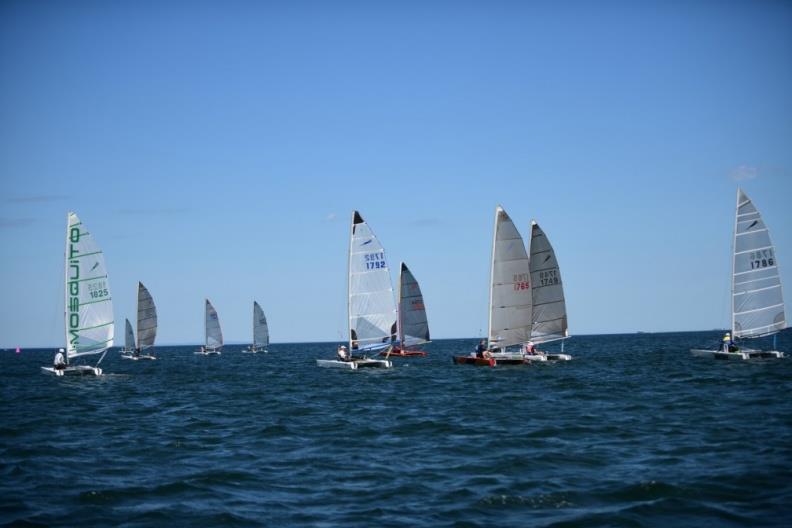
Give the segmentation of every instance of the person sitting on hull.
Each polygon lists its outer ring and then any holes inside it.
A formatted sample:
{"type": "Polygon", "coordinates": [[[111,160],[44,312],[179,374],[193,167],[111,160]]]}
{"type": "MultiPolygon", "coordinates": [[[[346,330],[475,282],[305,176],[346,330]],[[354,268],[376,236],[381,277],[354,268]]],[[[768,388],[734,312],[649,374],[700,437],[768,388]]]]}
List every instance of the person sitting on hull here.
{"type": "Polygon", "coordinates": [[[537,351],[533,342],[529,340],[524,346],[524,353],[528,355],[538,355],[538,351],[537,351]]]}
{"type": "Polygon", "coordinates": [[[350,356],[347,347],[344,345],[340,345],[337,350],[337,355],[339,360],[342,361],[350,361],[350,356]]]}
{"type": "Polygon", "coordinates": [[[723,337],[723,341],[722,348],[723,352],[727,352],[734,353],[739,351],[739,347],[736,344],[731,338],[731,334],[727,332],[723,337]]]}
{"type": "Polygon", "coordinates": [[[135,348],[133,351],[133,357],[139,357],[140,355],[140,350],[139,348],[135,348]]]}
{"type": "Polygon", "coordinates": [[[486,340],[482,339],[477,346],[475,350],[475,354],[477,358],[483,358],[488,356],[487,345],[486,340]]]}
{"type": "Polygon", "coordinates": [[[55,355],[54,359],[53,368],[57,370],[63,370],[67,367],[62,350],[62,349],[55,355]]]}

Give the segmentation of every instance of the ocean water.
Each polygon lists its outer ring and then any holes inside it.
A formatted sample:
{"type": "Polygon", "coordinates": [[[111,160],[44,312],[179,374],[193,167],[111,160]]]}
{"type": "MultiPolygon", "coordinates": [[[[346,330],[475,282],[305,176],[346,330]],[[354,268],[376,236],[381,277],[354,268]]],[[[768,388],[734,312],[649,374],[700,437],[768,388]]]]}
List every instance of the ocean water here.
{"type": "MultiPolygon", "coordinates": [[[[130,362],[111,352],[102,364],[107,375],[99,379],[58,379],[40,374],[39,366],[51,363],[54,350],[0,352],[0,525],[38,526],[442,526],[788,526],[792,517],[792,359],[743,362],[693,358],[689,347],[717,343],[719,334],[711,332],[573,337],[565,348],[575,359],[566,363],[496,368],[452,365],[451,355],[471,352],[476,340],[440,340],[427,346],[428,358],[396,358],[394,370],[340,371],[315,367],[315,358],[333,358],[335,343],[272,345],[269,354],[249,355],[230,345],[220,357],[195,356],[192,347],[159,347],[157,362],[130,362]]],[[[780,337],[778,348],[792,354],[792,333],[780,337]]]]}

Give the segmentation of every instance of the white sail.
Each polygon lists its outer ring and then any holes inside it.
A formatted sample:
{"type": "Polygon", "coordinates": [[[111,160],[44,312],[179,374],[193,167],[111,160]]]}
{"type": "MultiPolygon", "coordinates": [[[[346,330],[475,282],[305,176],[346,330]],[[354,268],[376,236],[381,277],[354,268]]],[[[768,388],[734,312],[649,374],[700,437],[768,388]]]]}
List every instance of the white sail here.
{"type": "Polygon", "coordinates": [[[567,317],[563,287],[558,263],[552,246],[540,226],[534,221],[532,225],[530,248],[530,259],[533,324],[531,334],[531,340],[537,344],[564,338],[568,336],[567,317]]]}
{"type": "Polygon", "coordinates": [[[114,331],[114,321],[112,301],[106,266],[102,252],[85,226],[74,212],[69,212],[67,223],[65,262],[65,318],[67,358],[100,353],[113,345],[114,331]]]}
{"type": "Polygon", "coordinates": [[[400,271],[399,294],[399,337],[402,347],[407,347],[420,345],[430,341],[429,329],[425,306],[419,284],[411,272],[405,264],[401,262],[400,271]]]}
{"type": "Polygon", "coordinates": [[[223,338],[218,315],[216,311],[208,299],[205,302],[205,344],[207,349],[217,349],[223,347],[223,338]]]}
{"type": "Polygon", "coordinates": [[[139,281],[138,290],[137,319],[138,349],[143,350],[154,345],[157,329],[157,311],[152,297],[146,287],[139,281]]]}
{"type": "Polygon", "coordinates": [[[134,350],[135,346],[135,339],[131,323],[128,319],[126,319],[125,332],[125,349],[128,351],[134,350]]]}
{"type": "Polygon", "coordinates": [[[267,320],[263,311],[258,303],[254,301],[253,312],[253,347],[260,346],[267,347],[269,344],[269,336],[267,320]]]}
{"type": "Polygon", "coordinates": [[[350,334],[350,349],[368,350],[387,347],[396,340],[396,328],[397,312],[394,299],[390,274],[383,247],[359,213],[355,210],[352,224],[348,268],[348,310],[350,334]]]}
{"type": "Polygon", "coordinates": [[[489,327],[488,335],[490,347],[502,348],[527,342],[531,339],[532,317],[532,301],[530,285],[530,264],[523,240],[511,219],[500,205],[496,209],[491,264],[489,327]]]}
{"type": "Polygon", "coordinates": [[[768,229],[751,200],[742,190],[738,189],[733,249],[732,314],[732,337],[759,337],[774,334],[786,327],[785,311],[777,259],[768,229]]]}

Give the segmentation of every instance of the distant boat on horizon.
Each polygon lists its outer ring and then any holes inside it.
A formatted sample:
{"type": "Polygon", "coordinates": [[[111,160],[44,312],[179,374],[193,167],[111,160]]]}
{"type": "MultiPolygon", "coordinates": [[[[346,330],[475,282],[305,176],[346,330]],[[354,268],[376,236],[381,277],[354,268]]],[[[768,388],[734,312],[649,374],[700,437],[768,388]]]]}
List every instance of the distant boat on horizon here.
{"type": "Polygon", "coordinates": [[[205,298],[205,312],[204,316],[205,336],[204,346],[199,350],[194,354],[205,355],[220,355],[223,347],[223,336],[217,312],[209,300],[205,298]]]}
{"type": "Polygon", "coordinates": [[[267,348],[269,344],[269,333],[267,321],[262,309],[258,303],[254,300],[253,307],[253,339],[252,344],[245,349],[243,349],[243,353],[256,353],[261,352],[268,353],[267,348]]]}
{"type": "Polygon", "coordinates": [[[121,357],[125,359],[138,360],[156,360],[156,357],[150,354],[142,354],[143,351],[153,347],[156,335],[158,322],[156,308],[152,297],[146,287],[140,281],[138,284],[137,307],[137,347],[135,344],[135,337],[130,323],[128,319],[126,321],[126,328],[125,347],[122,351],[121,357]]]}

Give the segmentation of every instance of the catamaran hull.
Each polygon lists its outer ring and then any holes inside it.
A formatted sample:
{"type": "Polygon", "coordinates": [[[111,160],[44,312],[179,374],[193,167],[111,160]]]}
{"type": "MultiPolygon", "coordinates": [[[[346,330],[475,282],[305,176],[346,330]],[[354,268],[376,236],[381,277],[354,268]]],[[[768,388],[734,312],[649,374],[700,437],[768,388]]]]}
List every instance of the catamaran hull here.
{"type": "Polygon", "coordinates": [[[524,365],[528,363],[525,359],[517,357],[488,358],[484,358],[469,356],[454,356],[452,361],[456,364],[465,364],[477,366],[489,366],[493,367],[497,366],[518,365],[524,365]]]}
{"type": "Polygon", "coordinates": [[[388,357],[422,357],[427,355],[427,353],[423,351],[417,350],[408,350],[394,349],[389,353],[386,351],[380,352],[379,356],[388,357]]]}
{"type": "Polygon", "coordinates": [[[572,356],[567,354],[543,353],[538,354],[526,354],[524,357],[525,360],[531,362],[563,361],[568,361],[572,359],[572,356]]]}
{"type": "Polygon", "coordinates": [[[222,354],[221,353],[220,351],[195,351],[197,352],[193,352],[197,355],[203,355],[207,356],[216,355],[218,356],[222,354]]]}
{"type": "Polygon", "coordinates": [[[102,369],[98,367],[91,367],[87,365],[77,365],[73,366],[69,366],[63,369],[56,369],[52,367],[40,367],[44,373],[60,377],[65,376],[102,376],[102,369]]]}
{"type": "Polygon", "coordinates": [[[392,362],[385,360],[363,359],[358,360],[349,361],[331,360],[317,360],[317,366],[327,368],[336,368],[352,370],[356,370],[362,368],[392,368],[392,362]]]}
{"type": "Polygon", "coordinates": [[[715,350],[691,349],[691,353],[697,357],[704,357],[722,360],[739,360],[762,359],[779,359],[784,357],[784,353],[779,351],[763,351],[755,350],[732,352],[727,352],[715,350]]]}
{"type": "Polygon", "coordinates": [[[123,354],[122,353],[121,358],[126,359],[137,361],[138,360],[154,360],[158,359],[154,356],[148,355],[140,355],[136,356],[128,354],[123,354]]]}

